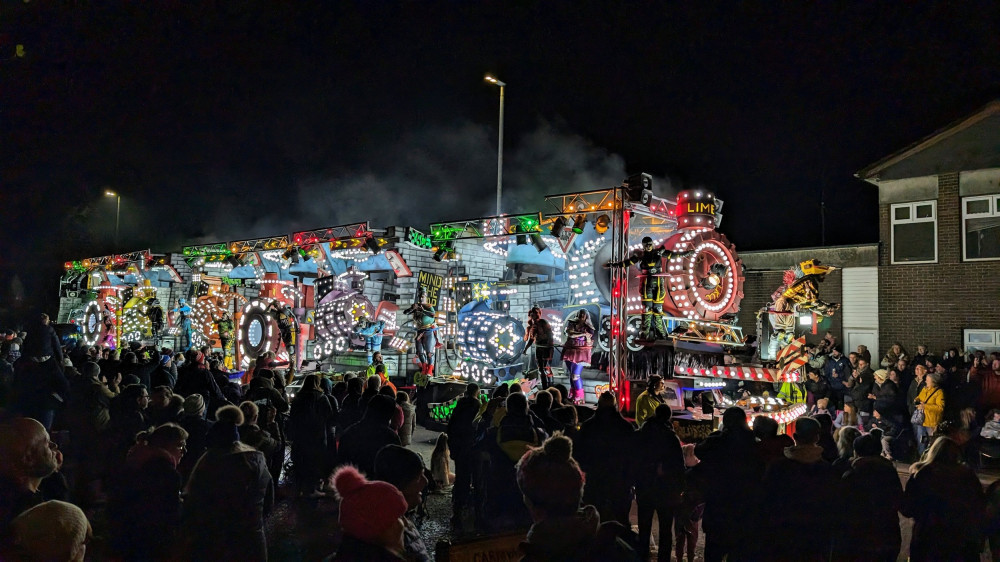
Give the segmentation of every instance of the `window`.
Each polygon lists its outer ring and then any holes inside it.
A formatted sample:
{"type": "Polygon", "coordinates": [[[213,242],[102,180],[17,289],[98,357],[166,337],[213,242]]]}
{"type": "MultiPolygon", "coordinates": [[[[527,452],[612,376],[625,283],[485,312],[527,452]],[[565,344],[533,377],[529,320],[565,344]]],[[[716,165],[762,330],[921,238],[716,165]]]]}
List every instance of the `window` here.
{"type": "Polygon", "coordinates": [[[911,203],[895,204],[890,207],[890,218],[892,230],[891,237],[891,263],[933,263],[937,261],[937,238],[936,201],[924,201],[911,203]]]}
{"type": "Polygon", "coordinates": [[[963,348],[968,352],[979,350],[989,353],[995,351],[1000,351],[1000,330],[992,330],[988,329],[982,330],[964,329],[964,337],[963,348]]]}
{"type": "Polygon", "coordinates": [[[968,261],[1000,259],[1000,195],[990,195],[963,198],[963,243],[964,259],[968,261]]]}

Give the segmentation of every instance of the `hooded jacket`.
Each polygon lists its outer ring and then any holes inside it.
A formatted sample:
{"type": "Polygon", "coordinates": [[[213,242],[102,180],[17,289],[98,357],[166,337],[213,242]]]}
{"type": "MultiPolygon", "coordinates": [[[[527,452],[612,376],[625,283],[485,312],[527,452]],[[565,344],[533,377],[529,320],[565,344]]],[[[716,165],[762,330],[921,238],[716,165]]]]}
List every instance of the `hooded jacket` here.
{"type": "Polygon", "coordinates": [[[843,492],[838,498],[841,508],[833,511],[843,514],[843,531],[835,536],[835,552],[846,559],[860,559],[869,558],[864,554],[886,550],[891,550],[898,554],[901,544],[901,537],[898,512],[902,504],[903,490],[897,471],[892,462],[879,456],[857,458],[852,462],[851,467],[843,477],[843,492]]]}
{"type": "Polygon", "coordinates": [[[519,548],[524,555],[521,562],[563,562],[580,561],[584,562],[614,560],[619,561],[638,560],[636,553],[622,537],[627,536],[627,530],[618,522],[601,523],[599,514],[594,506],[585,506],[570,516],[550,518],[534,523],[528,532],[526,540],[520,544],[519,548]]]}

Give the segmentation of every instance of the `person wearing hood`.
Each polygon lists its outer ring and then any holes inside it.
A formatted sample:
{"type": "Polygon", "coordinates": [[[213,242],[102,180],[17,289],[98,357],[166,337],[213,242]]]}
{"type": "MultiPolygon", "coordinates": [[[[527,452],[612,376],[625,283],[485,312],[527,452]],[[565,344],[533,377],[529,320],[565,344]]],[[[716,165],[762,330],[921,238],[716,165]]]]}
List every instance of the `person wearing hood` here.
{"type": "MultiPolygon", "coordinates": [[[[286,428],[292,447],[291,453],[296,482],[302,495],[319,496],[318,486],[329,474],[331,450],[332,431],[336,421],[335,412],[330,400],[319,388],[319,377],[311,373],[303,381],[302,388],[293,400],[286,428]]],[[[337,449],[332,448],[335,455],[337,449]]]]}
{"type": "Polygon", "coordinates": [[[395,401],[387,396],[377,395],[370,399],[363,418],[359,421],[346,429],[339,442],[338,453],[340,462],[353,464],[362,472],[366,474],[374,474],[374,464],[376,455],[381,448],[387,445],[400,445],[400,441],[396,432],[391,429],[390,423],[397,409],[395,401]]]}
{"type": "Polygon", "coordinates": [[[516,464],[529,448],[539,446],[547,436],[543,429],[535,425],[529,413],[527,399],[524,394],[515,392],[508,396],[505,403],[506,413],[497,426],[489,429],[480,443],[489,453],[489,469],[484,469],[486,494],[485,505],[485,515],[497,518],[504,524],[520,525],[528,522],[528,514],[521,501],[516,480],[516,464]]]}
{"type": "Polygon", "coordinates": [[[895,465],[881,456],[882,446],[878,438],[870,433],[856,438],[853,445],[854,457],[850,468],[843,477],[843,493],[839,496],[840,508],[833,511],[843,515],[841,531],[834,536],[834,560],[896,560],[901,546],[901,536],[898,511],[902,505],[903,489],[895,465]]]}
{"type": "Polygon", "coordinates": [[[228,405],[216,412],[217,421],[209,431],[206,452],[198,461],[186,487],[183,527],[190,549],[181,559],[201,561],[238,560],[250,562],[267,560],[267,548],[264,527],[264,519],[270,511],[274,500],[274,485],[263,454],[239,441],[238,427],[243,421],[243,414],[236,406],[228,405]]]}
{"type": "Polygon", "coordinates": [[[685,461],[680,441],[674,432],[671,421],[672,413],[670,406],[662,404],[655,409],[654,414],[642,426],[637,435],[639,458],[636,468],[636,500],[638,511],[638,527],[639,533],[638,552],[644,559],[648,559],[653,514],[656,513],[659,526],[659,561],[670,562],[672,547],[671,535],[675,511],[680,504],[685,485],[685,461]]]}
{"type": "Polygon", "coordinates": [[[873,401],[873,411],[878,410],[881,416],[889,418],[893,422],[898,423],[902,423],[902,412],[898,410],[899,396],[899,388],[888,376],[888,371],[884,369],[879,369],[873,373],[875,383],[869,396],[873,401]]]}
{"type": "Polygon", "coordinates": [[[585,473],[589,475],[588,485],[585,489],[584,501],[597,507],[604,522],[613,520],[627,525],[632,502],[633,456],[611,454],[612,451],[635,451],[636,432],[630,422],[624,419],[618,409],[615,395],[611,392],[603,392],[599,398],[597,408],[593,417],[582,424],[577,441],[578,460],[585,473]]]}
{"type": "Polygon", "coordinates": [[[705,558],[707,562],[719,562],[727,555],[755,548],[753,541],[755,530],[752,525],[761,496],[761,479],[764,472],[764,463],[758,451],[754,435],[747,423],[746,414],[743,409],[735,406],[724,410],[722,429],[711,434],[695,447],[695,455],[701,461],[695,469],[695,477],[712,484],[704,488],[705,508],[702,524],[705,535],[705,558]],[[745,501],[733,502],[733,497],[742,497],[745,501]]]}
{"type": "Polygon", "coordinates": [[[190,349],[186,354],[186,359],[184,363],[178,370],[178,379],[174,390],[176,394],[186,397],[192,394],[197,393],[202,395],[207,405],[213,405],[220,406],[228,403],[217,384],[213,376],[206,367],[204,354],[195,349],[190,349]]]}
{"type": "Polygon", "coordinates": [[[423,501],[423,491],[429,482],[423,460],[419,454],[401,446],[387,445],[378,452],[375,462],[375,477],[396,487],[403,495],[407,504],[407,512],[402,517],[404,526],[403,545],[408,558],[417,562],[430,562],[434,560],[417,527],[408,515],[416,511],[423,501]]]}
{"type": "Polygon", "coordinates": [[[289,404],[284,395],[275,388],[273,382],[273,373],[266,369],[261,369],[248,384],[244,399],[257,402],[262,401],[267,401],[269,406],[274,407],[279,414],[286,413],[289,411],[289,404]]]}
{"type": "Polygon", "coordinates": [[[108,518],[113,548],[125,560],[168,560],[172,557],[171,547],[179,529],[181,512],[181,476],[177,468],[186,451],[187,432],[177,424],[166,423],[152,430],[141,432],[137,437],[137,443],[128,453],[123,470],[111,483],[108,504],[108,518]]]}
{"type": "Polygon", "coordinates": [[[665,402],[660,394],[663,387],[663,379],[658,375],[651,375],[648,380],[646,389],[637,396],[635,409],[636,411],[636,424],[641,428],[645,421],[653,417],[655,410],[665,402]]]}
{"type": "Polygon", "coordinates": [[[823,460],[823,449],[818,443],[822,427],[814,418],[801,417],[796,420],[794,437],[795,445],[785,449],[784,457],[773,462],[766,471],[763,482],[765,490],[795,490],[797,493],[781,493],[771,495],[765,503],[765,519],[772,528],[779,528],[795,537],[794,541],[778,540],[769,542],[765,549],[777,560],[827,560],[830,552],[833,528],[829,525],[829,509],[840,496],[839,478],[829,463],[823,460]]]}
{"type": "Polygon", "coordinates": [[[610,560],[623,561],[640,559],[624,539],[631,533],[619,522],[602,522],[597,509],[590,505],[581,505],[584,491],[584,474],[572,455],[572,443],[566,436],[558,435],[545,440],[541,447],[529,449],[516,464],[516,481],[524,502],[531,516],[532,525],[519,548],[524,555],[521,561],[599,561],[610,560]]]}

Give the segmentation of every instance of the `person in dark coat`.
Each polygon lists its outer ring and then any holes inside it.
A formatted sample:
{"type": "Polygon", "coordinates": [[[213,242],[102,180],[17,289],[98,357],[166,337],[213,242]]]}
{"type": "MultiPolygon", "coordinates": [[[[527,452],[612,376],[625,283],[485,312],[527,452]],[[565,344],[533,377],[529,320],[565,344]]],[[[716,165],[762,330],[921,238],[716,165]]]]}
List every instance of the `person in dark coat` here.
{"type": "Polygon", "coordinates": [[[472,480],[474,468],[474,456],[473,447],[475,442],[476,430],[475,422],[482,405],[479,398],[479,386],[471,382],[466,388],[464,395],[458,400],[453,411],[447,427],[447,432],[451,458],[455,461],[455,480],[452,492],[453,512],[452,523],[453,527],[460,527],[462,523],[462,516],[464,508],[468,505],[472,492],[472,480]]]}
{"type": "Polygon", "coordinates": [[[532,525],[519,548],[524,555],[522,561],[619,561],[640,560],[624,538],[630,535],[627,527],[617,522],[602,522],[596,508],[590,505],[581,505],[584,487],[584,474],[572,455],[572,442],[563,435],[547,438],[539,448],[532,448],[516,464],[516,481],[524,502],[531,515],[532,525]]]}
{"type": "Polygon", "coordinates": [[[151,382],[151,375],[160,365],[160,356],[158,351],[154,348],[147,349],[140,345],[136,344],[133,349],[123,356],[122,365],[123,376],[130,374],[136,376],[139,380],[141,384],[149,390],[153,389],[151,382]]]}
{"type": "MultiPolygon", "coordinates": [[[[239,441],[238,425],[229,421],[215,423],[208,434],[208,448],[197,464],[186,487],[184,507],[183,535],[190,543],[190,547],[182,559],[217,562],[222,560],[267,561],[267,548],[263,522],[273,506],[274,488],[263,454],[239,441]]],[[[222,408],[236,410],[231,415],[217,416],[221,419],[240,419],[242,414],[237,407],[229,405],[222,408]]]]}
{"type": "Polygon", "coordinates": [[[386,396],[376,394],[369,402],[362,420],[347,428],[340,439],[338,448],[339,462],[353,464],[362,472],[366,474],[374,474],[374,461],[379,450],[386,445],[400,445],[399,436],[390,427],[391,420],[396,411],[396,405],[394,400],[386,396]]]}
{"type": "Polygon", "coordinates": [[[832,392],[830,385],[822,373],[817,369],[807,365],[807,380],[804,385],[807,391],[807,401],[810,406],[814,405],[816,401],[822,398],[830,398],[832,392]]]}
{"type": "Polygon", "coordinates": [[[180,494],[182,483],[177,467],[186,450],[187,432],[177,424],[168,423],[137,435],[137,444],[129,451],[124,467],[116,470],[116,477],[111,481],[108,505],[108,518],[114,550],[126,560],[170,560],[173,555],[172,548],[180,527],[181,509],[180,494]]]}
{"type": "Polygon", "coordinates": [[[168,386],[172,389],[176,386],[178,373],[174,360],[172,351],[167,348],[163,348],[160,353],[160,363],[157,368],[153,370],[150,376],[150,383],[153,388],[160,386],[168,386]]]}
{"type": "Polygon", "coordinates": [[[675,510],[680,504],[685,485],[685,465],[680,441],[674,432],[671,420],[672,413],[669,405],[661,404],[655,410],[654,416],[646,421],[637,434],[638,458],[635,469],[636,501],[638,509],[638,525],[639,531],[638,554],[644,560],[648,558],[653,516],[655,511],[659,524],[659,550],[658,561],[669,562],[672,551],[672,533],[675,510]]]}
{"type": "Polygon", "coordinates": [[[229,373],[221,368],[222,364],[218,359],[209,360],[209,371],[212,375],[218,387],[227,401],[234,404],[239,404],[243,399],[241,387],[238,383],[230,380],[229,373]]]}
{"type": "Polygon", "coordinates": [[[841,530],[834,534],[834,560],[867,560],[893,562],[897,559],[901,544],[901,537],[898,511],[902,505],[903,490],[897,471],[892,462],[880,456],[882,445],[874,435],[866,434],[856,439],[854,445],[855,457],[848,472],[843,476],[842,495],[838,498],[840,507],[834,511],[842,514],[841,530]]]}
{"type": "Polygon", "coordinates": [[[582,424],[577,441],[578,461],[588,477],[588,483],[584,491],[584,502],[597,507],[602,521],[616,521],[627,526],[632,500],[632,457],[627,454],[613,454],[614,451],[635,451],[635,432],[631,424],[623,418],[618,410],[615,395],[606,391],[599,398],[597,409],[593,417],[582,424]]]}
{"type": "Polygon", "coordinates": [[[910,544],[910,561],[917,562],[944,560],[977,561],[983,545],[983,524],[985,520],[985,498],[981,484],[975,472],[962,463],[962,449],[956,442],[946,437],[937,438],[928,452],[926,459],[911,466],[911,476],[905,487],[900,514],[915,519],[910,544]]]}
{"type": "Polygon", "coordinates": [[[127,453],[135,443],[135,438],[139,433],[148,429],[151,425],[145,411],[148,406],[150,395],[146,388],[140,384],[133,384],[124,387],[118,396],[114,399],[111,414],[110,422],[107,429],[107,439],[105,445],[108,449],[108,462],[112,464],[124,461],[127,453]]]}
{"type": "Polygon", "coordinates": [[[315,496],[319,495],[318,488],[321,480],[328,476],[327,470],[331,465],[329,440],[332,439],[332,432],[335,422],[334,411],[329,398],[319,389],[319,377],[313,374],[305,377],[302,388],[292,401],[291,410],[286,428],[292,444],[292,460],[296,481],[300,494],[315,496]]]}
{"type": "Polygon", "coordinates": [[[6,532],[11,521],[28,509],[50,499],[62,499],[48,496],[43,485],[46,478],[58,474],[63,462],[62,454],[51,440],[47,431],[38,421],[28,418],[13,418],[0,423],[0,552],[4,546],[6,532]]]}
{"type": "Polygon", "coordinates": [[[823,450],[823,459],[832,464],[839,456],[839,451],[836,442],[833,437],[834,430],[832,417],[826,413],[821,413],[810,416],[820,424],[821,428],[818,444],[823,450]]]}
{"type": "Polygon", "coordinates": [[[767,416],[756,416],[754,420],[752,431],[757,441],[757,445],[760,457],[764,461],[766,465],[770,465],[773,461],[784,457],[784,450],[788,447],[794,446],[794,442],[791,437],[783,433],[779,434],[779,425],[777,421],[767,416]]]}
{"type": "Polygon", "coordinates": [[[207,409],[203,397],[199,394],[195,393],[185,399],[182,414],[178,423],[188,433],[187,444],[187,450],[177,467],[182,477],[183,484],[187,482],[195,465],[207,448],[207,436],[214,422],[206,419],[207,409]]]}
{"type": "Polygon", "coordinates": [[[47,430],[51,429],[56,412],[69,397],[70,392],[69,383],[63,372],[64,357],[58,337],[49,323],[49,315],[41,314],[37,323],[29,328],[22,351],[22,356],[15,364],[15,377],[13,382],[14,396],[12,408],[15,413],[38,420],[47,430]]]}
{"type": "Polygon", "coordinates": [[[870,397],[873,397],[873,411],[878,410],[882,416],[898,423],[902,422],[902,413],[898,408],[900,401],[898,385],[888,378],[888,371],[881,369],[874,372],[873,375],[875,382],[870,397]]]}
{"type": "Polygon", "coordinates": [[[552,414],[553,397],[552,394],[546,391],[542,391],[535,394],[535,402],[530,407],[531,410],[541,422],[549,435],[553,435],[558,431],[564,431],[563,423],[556,419],[552,414]]]}
{"type": "Polygon", "coordinates": [[[213,376],[204,365],[204,355],[196,349],[190,349],[186,354],[186,359],[184,363],[178,370],[178,380],[174,390],[176,394],[186,397],[192,394],[197,393],[202,395],[210,412],[214,412],[213,406],[217,408],[228,403],[218,386],[213,376]]]}
{"type": "Polygon", "coordinates": [[[417,562],[432,562],[434,558],[422,537],[419,530],[408,515],[416,511],[423,502],[423,491],[428,483],[427,470],[420,455],[402,446],[388,445],[378,452],[375,462],[375,477],[379,480],[393,485],[402,493],[407,503],[407,513],[402,518],[404,526],[403,543],[408,558],[417,562]]]}
{"type": "Polygon", "coordinates": [[[273,385],[273,379],[265,376],[255,376],[248,385],[244,398],[247,400],[259,403],[266,402],[268,406],[275,408],[276,412],[280,414],[289,412],[289,404],[284,395],[275,389],[273,385]]]}
{"type": "Polygon", "coordinates": [[[337,433],[338,439],[349,426],[360,421],[363,411],[361,399],[363,392],[364,380],[360,378],[356,377],[347,381],[347,393],[341,404],[341,408],[340,415],[337,421],[337,433]]]}
{"type": "Polygon", "coordinates": [[[859,419],[866,431],[870,428],[870,421],[874,403],[872,391],[875,382],[874,373],[867,362],[863,358],[859,358],[857,367],[850,378],[845,384],[849,389],[853,404],[857,409],[859,419]]]}
{"type": "Polygon", "coordinates": [[[823,458],[823,449],[817,444],[822,430],[818,421],[808,417],[801,417],[796,420],[794,436],[795,446],[785,449],[785,458],[777,460],[768,467],[763,482],[766,490],[784,489],[795,493],[771,494],[763,505],[767,523],[770,528],[787,530],[788,536],[796,538],[792,541],[781,539],[770,541],[764,550],[776,560],[829,560],[833,530],[829,520],[829,510],[839,497],[839,476],[823,458]]]}
{"type": "Polygon", "coordinates": [[[719,562],[727,555],[757,549],[751,540],[755,535],[754,521],[761,498],[761,482],[764,470],[764,463],[758,452],[754,436],[746,421],[746,413],[740,407],[730,407],[723,413],[723,426],[721,431],[714,432],[695,447],[695,456],[702,461],[696,466],[697,478],[712,483],[703,490],[706,504],[702,524],[705,535],[705,558],[707,562],[719,562]],[[742,501],[731,501],[735,497],[742,497],[742,501]]]}
{"type": "Polygon", "coordinates": [[[486,453],[488,460],[483,470],[486,493],[484,504],[484,516],[492,518],[501,525],[520,526],[530,521],[530,516],[521,499],[516,480],[516,464],[530,448],[540,446],[547,436],[543,429],[535,426],[529,413],[527,399],[523,393],[516,392],[509,395],[506,400],[504,414],[498,425],[489,429],[479,443],[480,449],[486,453]]]}

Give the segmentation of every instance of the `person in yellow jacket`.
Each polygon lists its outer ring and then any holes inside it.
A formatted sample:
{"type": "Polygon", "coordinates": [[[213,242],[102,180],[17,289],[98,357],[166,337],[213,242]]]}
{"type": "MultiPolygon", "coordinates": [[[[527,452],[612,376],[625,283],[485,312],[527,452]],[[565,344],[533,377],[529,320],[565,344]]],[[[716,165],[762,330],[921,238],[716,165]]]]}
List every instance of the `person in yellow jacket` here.
{"type": "Polygon", "coordinates": [[[655,411],[658,405],[665,403],[659,394],[662,390],[663,385],[662,378],[658,375],[651,375],[648,380],[648,384],[646,390],[639,394],[636,400],[636,421],[640,428],[646,420],[654,417],[655,411]]]}
{"type": "Polygon", "coordinates": [[[777,397],[782,399],[789,403],[802,403],[806,402],[806,394],[800,384],[792,382],[785,382],[780,385],[777,397]]]}
{"type": "Polygon", "coordinates": [[[926,431],[928,435],[932,435],[940,422],[945,404],[945,398],[941,386],[943,381],[943,377],[941,373],[933,372],[928,374],[925,380],[926,385],[920,392],[915,401],[917,410],[922,410],[924,414],[923,427],[928,428],[926,431]]]}

